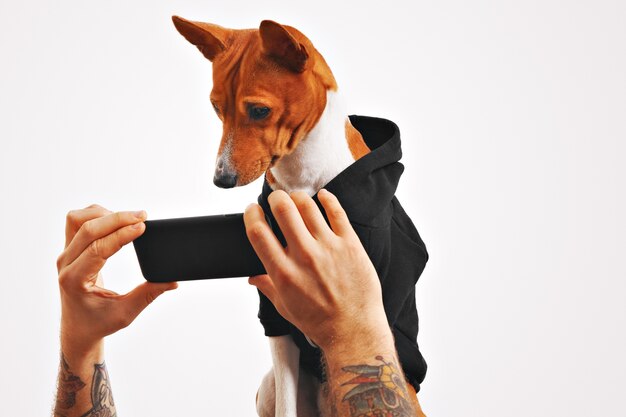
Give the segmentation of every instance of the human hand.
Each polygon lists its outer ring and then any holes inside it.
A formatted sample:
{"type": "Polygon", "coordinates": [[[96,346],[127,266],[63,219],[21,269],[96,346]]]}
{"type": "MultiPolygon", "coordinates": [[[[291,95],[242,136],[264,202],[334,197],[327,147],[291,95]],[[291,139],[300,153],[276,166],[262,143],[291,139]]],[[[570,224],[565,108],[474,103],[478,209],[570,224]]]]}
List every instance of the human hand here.
{"type": "Polygon", "coordinates": [[[287,242],[287,247],[283,248],[266,222],[261,207],[253,203],[245,210],[244,217],[248,238],[269,274],[250,278],[249,283],[255,286],[270,299],[280,314],[297,327],[323,350],[346,342],[346,346],[360,340],[391,337],[383,305],[380,283],[376,271],[336,197],[326,190],[320,190],[318,197],[330,222],[330,228],[314,201],[305,192],[295,192],[289,195],[283,191],[274,191],[268,199],[273,214],[287,242]]]}
{"type": "Polygon", "coordinates": [[[85,353],[101,342],[103,338],[129,325],[145,307],[165,291],[175,289],[178,284],[172,283],[159,284],[144,282],[125,295],[120,295],[103,287],[101,270],[107,259],[144,232],[146,213],[118,212],[114,213],[98,205],[92,205],[84,209],[71,211],[67,214],[65,248],[57,260],[58,278],[60,290],[62,311],[61,326],[61,340],[63,352],[85,353]]]}

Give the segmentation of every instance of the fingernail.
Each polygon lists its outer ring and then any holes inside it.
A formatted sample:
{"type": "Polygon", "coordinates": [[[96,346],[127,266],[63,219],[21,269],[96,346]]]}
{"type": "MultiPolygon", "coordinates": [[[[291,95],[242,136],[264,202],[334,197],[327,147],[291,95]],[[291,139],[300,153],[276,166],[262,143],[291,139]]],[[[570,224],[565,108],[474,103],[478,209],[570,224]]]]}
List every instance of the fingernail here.
{"type": "Polygon", "coordinates": [[[141,211],[137,211],[133,212],[133,214],[136,218],[141,219],[143,219],[146,215],[146,214],[145,210],[139,210],[141,211]]]}
{"type": "Polygon", "coordinates": [[[139,222],[134,224],[130,227],[133,229],[138,229],[142,227],[143,223],[144,222],[139,222]]]}

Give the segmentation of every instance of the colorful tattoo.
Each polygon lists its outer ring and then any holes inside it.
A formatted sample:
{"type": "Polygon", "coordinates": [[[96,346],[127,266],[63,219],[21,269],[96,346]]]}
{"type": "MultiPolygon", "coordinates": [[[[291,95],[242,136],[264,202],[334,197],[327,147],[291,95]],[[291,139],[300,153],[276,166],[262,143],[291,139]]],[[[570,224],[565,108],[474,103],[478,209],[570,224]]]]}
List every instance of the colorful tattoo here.
{"type": "Polygon", "coordinates": [[[384,361],[383,356],[376,356],[376,360],[380,361],[383,365],[360,365],[344,367],[343,371],[358,375],[341,385],[356,385],[343,397],[343,401],[349,404],[351,417],[410,417],[415,416],[402,374],[394,363],[384,361]]]}
{"type": "MultiPolygon", "coordinates": [[[[91,398],[92,408],[80,417],[116,417],[116,411],[105,363],[100,364],[95,364],[91,390],[91,398]]],[[[63,354],[61,356],[61,369],[60,369],[56,403],[54,413],[54,417],[65,417],[68,413],[76,404],[76,393],[80,390],[85,387],[85,383],[81,380],[79,376],[73,374],[68,365],[63,354]]]]}

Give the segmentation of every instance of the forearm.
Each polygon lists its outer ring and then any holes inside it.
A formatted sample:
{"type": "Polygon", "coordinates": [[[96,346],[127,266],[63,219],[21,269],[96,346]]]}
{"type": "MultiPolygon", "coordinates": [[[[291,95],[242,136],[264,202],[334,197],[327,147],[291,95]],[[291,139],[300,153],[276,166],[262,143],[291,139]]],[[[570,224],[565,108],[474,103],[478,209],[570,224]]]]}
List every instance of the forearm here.
{"type": "Polygon", "coordinates": [[[112,212],[95,204],[83,209],[70,211],[67,216],[65,229],[66,239],[64,250],[57,259],[58,279],[61,303],[61,354],[54,417],[114,417],[116,413],[107,372],[104,362],[103,338],[129,325],[150,303],[164,292],[177,288],[177,283],[142,283],[126,294],[118,294],[105,288],[102,277],[101,270],[107,260],[123,247],[141,235],[145,229],[146,212],[112,212]]]}
{"type": "Polygon", "coordinates": [[[351,340],[339,341],[324,350],[332,416],[351,417],[370,415],[391,415],[405,417],[418,415],[414,391],[409,389],[399,364],[391,331],[386,325],[376,331],[365,333],[351,340]]]}
{"type": "Polygon", "coordinates": [[[112,417],[117,415],[114,404],[107,371],[104,362],[104,354],[103,339],[86,347],[75,344],[62,335],[61,340],[61,354],[54,417],[84,417],[101,416],[112,417]]]}

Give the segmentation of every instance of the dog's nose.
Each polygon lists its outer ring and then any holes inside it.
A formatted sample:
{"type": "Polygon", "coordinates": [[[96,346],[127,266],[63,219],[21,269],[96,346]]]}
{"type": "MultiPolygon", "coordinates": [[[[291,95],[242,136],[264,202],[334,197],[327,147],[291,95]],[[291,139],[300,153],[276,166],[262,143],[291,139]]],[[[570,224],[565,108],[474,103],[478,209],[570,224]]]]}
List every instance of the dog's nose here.
{"type": "Polygon", "coordinates": [[[221,188],[232,188],[236,186],[237,180],[237,174],[223,173],[218,175],[215,175],[213,180],[215,185],[221,188]]]}

